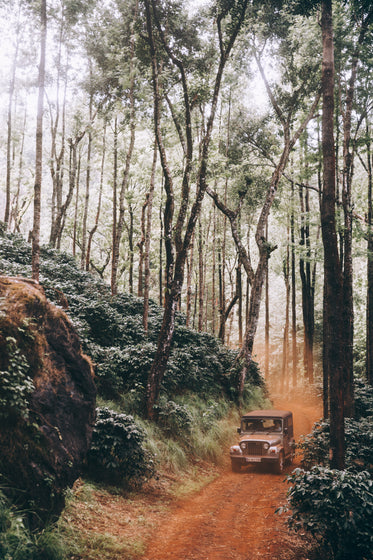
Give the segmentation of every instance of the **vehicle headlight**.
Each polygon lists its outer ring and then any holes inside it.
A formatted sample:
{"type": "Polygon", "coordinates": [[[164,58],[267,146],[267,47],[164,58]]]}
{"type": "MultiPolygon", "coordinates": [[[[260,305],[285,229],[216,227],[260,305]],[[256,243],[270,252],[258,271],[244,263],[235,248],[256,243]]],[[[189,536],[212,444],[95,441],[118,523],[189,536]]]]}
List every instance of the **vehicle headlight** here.
{"type": "Polygon", "coordinates": [[[239,445],[233,445],[232,447],[231,445],[230,452],[232,454],[242,454],[242,451],[239,445]]]}
{"type": "Polygon", "coordinates": [[[246,442],[242,442],[240,445],[242,450],[246,449],[247,445],[246,442]]]}
{"type": "Polygon", "coordinates": [[[263,449],[267,451],[269,449],[270,445],[268,442],[265,442],[263,445],[263,449]]]}

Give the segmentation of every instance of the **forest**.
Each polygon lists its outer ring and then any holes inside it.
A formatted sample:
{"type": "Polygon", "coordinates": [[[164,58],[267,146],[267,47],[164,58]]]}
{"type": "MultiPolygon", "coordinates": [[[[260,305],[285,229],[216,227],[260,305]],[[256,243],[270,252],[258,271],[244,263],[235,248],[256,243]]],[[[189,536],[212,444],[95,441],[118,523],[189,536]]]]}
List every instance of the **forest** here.
{"type": "MultiPolygon", "coordinates": [[[[221,464],[221,448],[232,440],[231,426],[243,408],[266,407],[273,395],[319,395],[323,416],[301,443],[302,467],[291,474],[289,528],[310,534],[332,559],[371,558],[373,507],[372,481],[373,347],[372,63],[373,4],[368,0],[187,0],[1,0],[0,181],[0,304],[0,416],[15,434],[0,436],[4,451],[0,466],[0,526],[0,549],[5,559],[40,558],[40,531],[66,511],[65,493],[81,471],[88,480],[125,487],[147,484],[159,472],[175,472],[195,459],[221,464]],[[24,457],[30,463],[47,460],[38,438],[57,449],[58,439],[48,428],[58,426],[63,438],[64,420],[50,419],[56,370],[77,360],[85,376],[72,369],[71,394],[83,401],[79,449],[69,472],[48,465],[43,473],[39,504],[30,482],[22,498],[8,488],[27,475],[13,466],[24,457]],[[25,544],[18,557],[12,548],[16,506],[29,511],[24,520],[25,544]],[[51,347],[51,391],[41,371],[51,347]],[[28,436],[25,457],[16,442],[21,432],[28,436]],[[11,278],[32,279],[32,284],[11,284],[11,278]],[[340,512],[336,496],[347,504],[340,512]],[[63,332],[70,346],[60,341],[63,332]]],[[[55,526],[48,534],[57,558],[92,558],[71,550],[58,556],[55,526]]],[[[63,449],[56,461],[60,466],[70,451],[63,449]]],[[[133,551],[120,558],[141,558],[133,551]]]]}

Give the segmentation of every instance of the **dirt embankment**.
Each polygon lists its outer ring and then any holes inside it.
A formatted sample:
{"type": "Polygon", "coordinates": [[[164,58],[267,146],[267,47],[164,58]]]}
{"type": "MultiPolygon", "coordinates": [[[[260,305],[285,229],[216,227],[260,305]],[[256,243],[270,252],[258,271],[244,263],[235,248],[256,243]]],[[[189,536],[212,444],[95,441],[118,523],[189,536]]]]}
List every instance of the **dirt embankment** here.
{"type": "MultiPolygon", "coordinates": [[[[306,560],[307,552],[301,539],[288,535],[284,517],[275,513],[276,509],[285,503],[287,487],[283,475],[275,475],[251,466],[240,474],[231,473],[229,463],[222,475],[191,499],[177,503],[150,535],[143,560],[256,560],[306,560]]],[[[300,435],[309,433],[313,424],[322,414],[317,401],[292,402],[282,399],[275,403],[276,408],[293,410],[296,435],[297,440],[300,435]]]]}

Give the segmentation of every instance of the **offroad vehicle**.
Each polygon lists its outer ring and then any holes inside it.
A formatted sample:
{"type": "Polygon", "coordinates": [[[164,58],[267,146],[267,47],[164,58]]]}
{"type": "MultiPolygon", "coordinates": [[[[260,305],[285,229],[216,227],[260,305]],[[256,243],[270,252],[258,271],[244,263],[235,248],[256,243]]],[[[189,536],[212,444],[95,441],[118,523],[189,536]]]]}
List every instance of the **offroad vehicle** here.
{"type": "Polygon", "coordinates": [[[282,473],[286,462],[290,463],[293,461],[295,445],[294,439],[293,420],[292,412],[279,410],[258,410],[247,413],[241,417],[241,425],[236,431],[241,435],[238,444],[234,445],[230,448],[230,454],[232,469],[233,472],[239,472],[242,466],[246,466],[250,464],[271,464],[277,473],[282,473]]]}

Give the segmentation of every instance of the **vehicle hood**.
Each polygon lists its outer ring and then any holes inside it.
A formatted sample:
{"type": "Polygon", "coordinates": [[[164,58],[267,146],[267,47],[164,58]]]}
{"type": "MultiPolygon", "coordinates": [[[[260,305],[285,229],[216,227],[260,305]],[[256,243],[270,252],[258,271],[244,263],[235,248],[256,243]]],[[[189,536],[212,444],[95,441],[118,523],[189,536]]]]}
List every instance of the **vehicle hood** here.
{"type": "Polygon", "coordinates": [[[280,443],[281,443],[281,438],[279,434],[262,433],[260,434],[248,434],[250,433],[241,435],[239,442],[256,441],[268,442],[271,445],[276,445],[280,443]]]}

